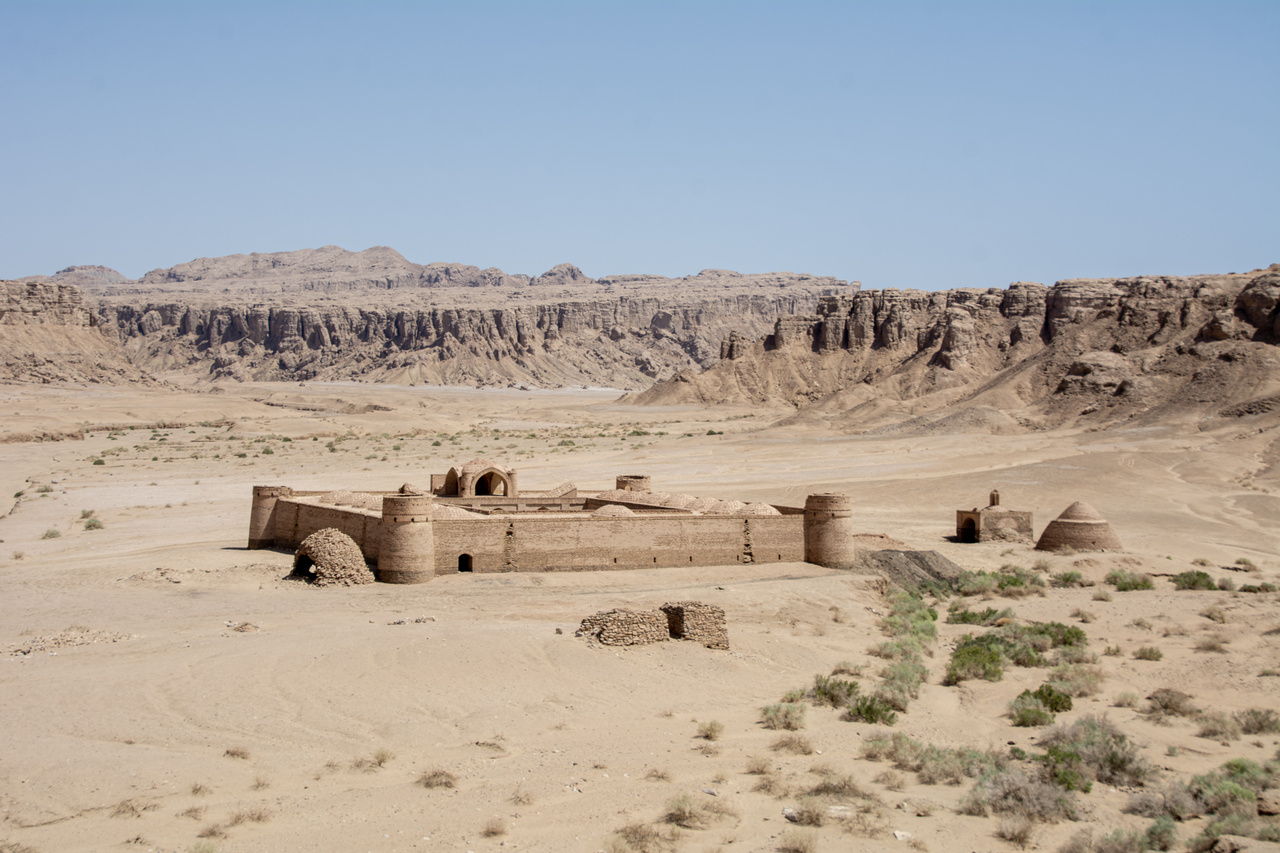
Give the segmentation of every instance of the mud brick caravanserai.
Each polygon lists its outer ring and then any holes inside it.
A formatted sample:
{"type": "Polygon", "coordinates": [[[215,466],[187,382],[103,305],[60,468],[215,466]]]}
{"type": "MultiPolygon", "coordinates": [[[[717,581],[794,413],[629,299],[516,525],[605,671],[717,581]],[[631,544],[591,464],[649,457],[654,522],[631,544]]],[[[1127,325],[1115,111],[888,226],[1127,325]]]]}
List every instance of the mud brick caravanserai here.
{"type": "MultiPolygon", "coordinates": [[[[431,477],[429,490],[407,483],[395,492],[339,491],[303,491],[284,486],[254,486],[247,547],[297,549],[309,535],[330,528],[350,537],[383,583],[422,583],[439,574],[460,572],[581,571],[802,561],[846,570],[857,564],[852,497],[841,494],[809,494],[803,508],[708,498],[654,491],[647,475],[619,475],[612,490],[582,492],[571,482],[543,491],[521,491],[515,470],[482,458],[431,477]]],[[[1031,535],[1031,513],[998,510],[998,496],[993,492],[991,507],[957,514],[958,535],[966,517],[974,516],[961,541],[1031,535]]],[[[1112,537],[1094,537],[1102,547],[1119,547],[1112,537]]],[[[1088,526],[1095,529],[1101,517],[1091,512],[1088,526]]]]}

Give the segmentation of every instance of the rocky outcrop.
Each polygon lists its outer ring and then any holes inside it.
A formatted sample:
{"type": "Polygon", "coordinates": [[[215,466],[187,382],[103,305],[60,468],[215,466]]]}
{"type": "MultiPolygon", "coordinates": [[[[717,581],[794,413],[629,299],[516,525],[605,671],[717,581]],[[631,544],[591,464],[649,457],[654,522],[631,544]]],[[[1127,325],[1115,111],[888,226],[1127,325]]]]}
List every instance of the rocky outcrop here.
{"type": "Polygon", "coordinates": [[[113,329],[109,336],[102,335],[96,317],[85,305],[80,289],[72,285],[38,280],[0,281],[0,379],[44,383],[59,381],[95,382],[106,381],[149,381],[149,377],[130,364],[116,342],[113,329]]]}
{"type": "Polygon", "coordinates": [[[1059,424],[1088,415],[1101,422],[1144,415],[1154,418],[1176,411],[1208,413],[1275,394],[1280,384],[1280,264],[1247,274],[1062,281],[1051,287],[1021,281],[1005,289],[938,291],[863,291],[820,299],[815,313],[779,317],[772,334],[753,341],[733,334],[721,342],[721,362],[706,371],[686,371],[634,397],[635,402],[656,404],[784,401],[820,411],[822,418],[851,427],[857,422],[875,428],[881,416],[926,418],[928,411],[946,409],[948,423],[962,417],[966,406],[989,429],[1005,429],[990,412],[1016,413],[1025,426],[1059,424]]]}

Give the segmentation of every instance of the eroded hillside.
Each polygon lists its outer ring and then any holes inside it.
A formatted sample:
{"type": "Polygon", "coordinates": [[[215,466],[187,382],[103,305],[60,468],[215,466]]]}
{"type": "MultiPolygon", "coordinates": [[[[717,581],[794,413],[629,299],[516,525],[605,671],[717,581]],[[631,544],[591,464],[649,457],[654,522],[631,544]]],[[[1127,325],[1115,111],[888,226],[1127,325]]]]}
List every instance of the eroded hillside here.
{"type": "Polygon", "coordinates": [[[1076,422],[1103,424],[1133,418],[1152,419],[1257,414],[1280,409],[1280,264],[1246,274],[1062,281],[1051,287],[1019,282],[1006,290],[868,291],[821,299],[816,314],[780,316],[771,335],[760,338],[735,333],[722,343],[720,363],[704,371],[686,371],[635,396],[636,403],[658,404],[785,401],[799,407],[798,417],[864,431],[894,423],[894,430],[1008,431],[1076,422]]]}

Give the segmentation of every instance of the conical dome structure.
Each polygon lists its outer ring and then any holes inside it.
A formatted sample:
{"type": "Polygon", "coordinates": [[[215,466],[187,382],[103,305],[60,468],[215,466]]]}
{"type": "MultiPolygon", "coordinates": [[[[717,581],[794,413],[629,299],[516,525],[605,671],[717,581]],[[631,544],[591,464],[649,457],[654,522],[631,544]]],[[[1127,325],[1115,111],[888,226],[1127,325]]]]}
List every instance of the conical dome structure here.
{"type": "Polygon", "coordinates": [[[1069,548],[1079,551],[1124,550],[1120,540],[1106,519],[1091,506],[1082,502],[1074,502],[1046,527],[1036,545],[1036,550],[1053,551],[1069,548]]]}

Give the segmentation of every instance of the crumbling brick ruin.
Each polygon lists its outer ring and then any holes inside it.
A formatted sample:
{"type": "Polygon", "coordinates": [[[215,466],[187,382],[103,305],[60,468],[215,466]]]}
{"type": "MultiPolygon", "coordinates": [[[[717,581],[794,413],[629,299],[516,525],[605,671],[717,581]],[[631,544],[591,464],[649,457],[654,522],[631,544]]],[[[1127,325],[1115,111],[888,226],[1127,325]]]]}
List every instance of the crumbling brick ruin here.
{"type": "Polygon", "coordinates": [[[574,636],[591,638],[605,645],[640,645],[676,639],[697,642],[711,649],[728,650],[729,646],[725,615],[722,608],[691,601],[665,603],[658,610],[644,611],[617,609],[601,612],[585,618],[574,636]]]}
{"type": "Polygon", "coordinates": [[[324,528],[308,536],[298,547],[291,576],[307,580],[318,586],[346,586],[373,583],[376,579],[369,569],[359,547],[352,538],[333,528],[324,528]]]}

